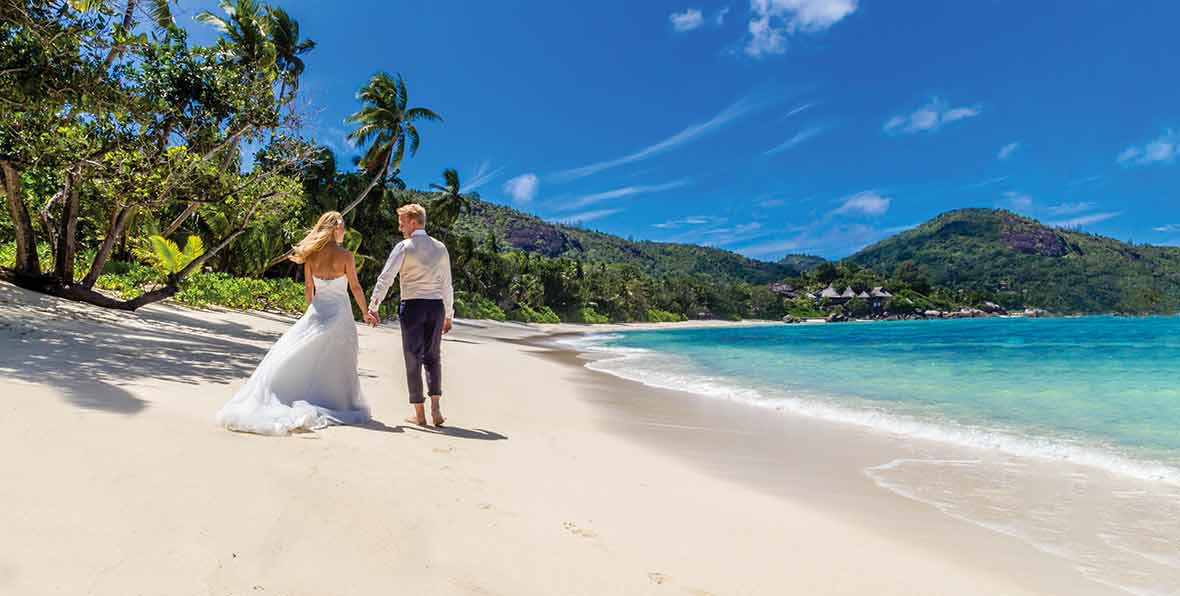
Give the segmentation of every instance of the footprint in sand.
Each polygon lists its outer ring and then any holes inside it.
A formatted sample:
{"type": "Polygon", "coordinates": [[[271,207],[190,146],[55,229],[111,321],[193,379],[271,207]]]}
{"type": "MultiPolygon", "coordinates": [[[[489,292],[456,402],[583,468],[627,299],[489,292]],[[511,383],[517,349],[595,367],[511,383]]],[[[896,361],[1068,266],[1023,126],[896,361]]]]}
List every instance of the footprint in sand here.
{"type": "Polygon", "coordinates": [[[666,575],[661,573],[655,572],[649,572],[648,577],[651,581],[658,585],[667,582],[670,578],[666,575]]]}
{"type": "Polygon", "coordinates": [[[580,528],[571,522],[565,522],[563,525],[564,529],[573,534],[585,538],[593,538],[597,537],[597,533],[592,530],[580,528]]]}

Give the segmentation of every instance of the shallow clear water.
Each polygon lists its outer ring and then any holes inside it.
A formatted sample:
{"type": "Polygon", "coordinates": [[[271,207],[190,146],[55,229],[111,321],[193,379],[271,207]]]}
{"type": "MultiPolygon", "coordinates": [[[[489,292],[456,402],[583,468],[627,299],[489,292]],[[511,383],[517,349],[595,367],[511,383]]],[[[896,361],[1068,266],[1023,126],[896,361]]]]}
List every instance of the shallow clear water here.
{"type": "Polygon", "coordinates": [[[690,390],[704,384],[756,405],[791,408],[924,436],[1076,459],[1084,455],[1100,465],[1143,464],[1123,471],[1149,478],[1157,477],[1180,481],[1180,317],[1127,318],[1090,317],[1065,319],[983,319],[823,325],[756,326],[628,332],[606,338],[602,345],[630,356],[598,363],[597,368],[625,367],[664,378],[664,384],[690,390]]]}
{"type": "Polygon", "coordinates": [[[778,325],[644,331],[594,336],[571,343],[593,356],[587,367],[648,384],[856,426],[891,434],[907,445],[909,457],[881,463],[864,471],[880,487],[931,506],[945,514],[1021,540],[1072,563],[1082,576],[1123,593],[1151,596],[1180,594],[1180,317],[1127,318],[1089,317],[1066,319],[989,319],[812,325],[778,325]]]}

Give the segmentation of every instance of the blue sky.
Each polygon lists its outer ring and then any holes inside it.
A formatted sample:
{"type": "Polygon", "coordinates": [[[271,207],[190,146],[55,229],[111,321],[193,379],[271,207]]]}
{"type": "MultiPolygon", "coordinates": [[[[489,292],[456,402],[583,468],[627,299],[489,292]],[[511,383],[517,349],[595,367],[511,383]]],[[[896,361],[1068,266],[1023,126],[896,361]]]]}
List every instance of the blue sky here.
{"type": "MultiPolygon", "coordinates": [[[[307,56],[303,92],[312,119],[307,133],[338,151],[342,165],[357,151],[345,142],[344,117],[358,108],[355,92],[377,70],[402,73],[412,104],[433,108],[446,122],[421,125],[422,149],[403,164],[404,179],[414,188],[437,182],[444,167],[456,167],[469,191],[553,221],[569,222],[632,238],[709,244],[769,261],[799,251],[836,259],[951,208],[1002,206],[1047,222],[1139,242],[1180,245],[1180,85],[1175,81],[1180,61],[1180,3],[825,0],[524,2],[285,1],[280,3],[320,46],[307,56]]],[[[194,13],[212,2],[184,2],[177,18],[203,42],[216,33],[192,22],[194,13]]]]}

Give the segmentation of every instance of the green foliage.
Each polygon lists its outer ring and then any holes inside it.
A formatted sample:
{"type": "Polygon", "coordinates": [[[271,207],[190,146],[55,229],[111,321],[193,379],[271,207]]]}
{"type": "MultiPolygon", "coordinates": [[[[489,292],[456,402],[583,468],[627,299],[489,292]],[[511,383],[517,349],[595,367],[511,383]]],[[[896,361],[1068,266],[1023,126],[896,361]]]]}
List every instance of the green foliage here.
{"type": "Polygon", "coordinates": [[[458,292],[455,297],[454,307],[456,316],[460,318],[475,319],[484,319],[500,321],[504,321],[509,318],[500,307],[492,301],[477,294],[458,292]]]}
{"type": "Polygon", "coordinates": [[[205,251],[204,243],[199,236],[190,235],[186,241],[184,248],[180,249],[176,243],[159,235],[153,235],[143,240],[143,246],[135,252],[136,256],[148,263],[164,278],[180,272],[205,251]]]}
{"type": "Polygon", "coordinates": [[[526,305],[521,305],[509,313],[508,317],[512,320],[529,323],[539,323],[554,324],[562,322],[557,314],[547,306],[540,307],[539,309],[533,309],[526,305]]]}
{"type": "Polygon", "coordinates": [[[789,267],[801,274],[810,272],[827,261],[821,257],[803,254],[794,254],[783,257],[778,263],[789,267]]]}
{"type": "Polygon", "coordinates": [[[843,312],[846,316],[857,318],[864,318],[873,314],[873,310],[869,302],[860,298],[856,298],[849,301],[842,306],[843,312]]]}
{"type": "MultiPolygon", "coordinates": [[[[4,267],[11,268],[15,266],[16,260],[16,244],[10,241],[0,244],[0,267],[4,267]]],[[[38,257],[43,270],[51,268],[53,264],[53,257],[51,249],[48,244],[43,243],[39,243],[37,247],[38,257]]]]}
{"type": "Polygon", "coordinates": [[[649,308],[646,313],[646,321],[658,323],[677,322],[685,321],[686,317],[681,314],[655,308],[649,308]]]}
{"type": "Polygon", "coordinates": [[[205,273],[191,276],[181,284],[180,291],[175,298],[178,302],[196,307],[217,306],[238,309],[267,310],[291,313],[302,313],[306,308],[303,285],[290,279],[268,279],[236,278],[224,273],[205,273]]]}
{"type": "MultiPolygon", "coordinates": [[[[195,307],[205,307],[216,306],[225,308],[276,311],[294,314],[303,312],[306,308],[303,284],[290,279],[269,279],[237,278],[224,273],[194,273],[179,284],[179,291],[173,298],[179,303],[195,307]]],[[[130,299],[158,286],[159,274],[158,269],[133,262],[110,261],[97,282],[97,287],[126,299],[130,299]]]]}
{"type": "Polygon", "coordinates": [[[819,318],[825,317],[826,313],[818,308],[813,300],[803,296],[801,296],[787,302],[785,306],[786,313],[800,319],[819,318]]]}
{"type": "Polygon", "coordinates": [[[592,324],[605,324],[610,322],[610,318],[595,311],[593,307],[587,306],[583,306],[576,309],[568,316],[568,320],[575,323],[592,324]]]}

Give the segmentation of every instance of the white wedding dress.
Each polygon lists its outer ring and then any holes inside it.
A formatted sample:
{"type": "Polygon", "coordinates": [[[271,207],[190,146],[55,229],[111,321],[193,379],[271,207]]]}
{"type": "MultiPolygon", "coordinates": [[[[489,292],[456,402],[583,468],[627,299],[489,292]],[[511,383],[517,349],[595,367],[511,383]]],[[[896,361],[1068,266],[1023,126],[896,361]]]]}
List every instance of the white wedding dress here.
{"type": "Polygon", "coordinates": [[[334,424],[355,424],[370,420],[370,411],[362,397],[357,373],[358,345],[356,326],[351,309],[347,276],[331,279],[314,278],[315,295],[305,314],[273,345],[249,380],[217,414],[217,423],[231,430],[270,435],[284,435],[296,430],[315,430],[334,424]]]}

